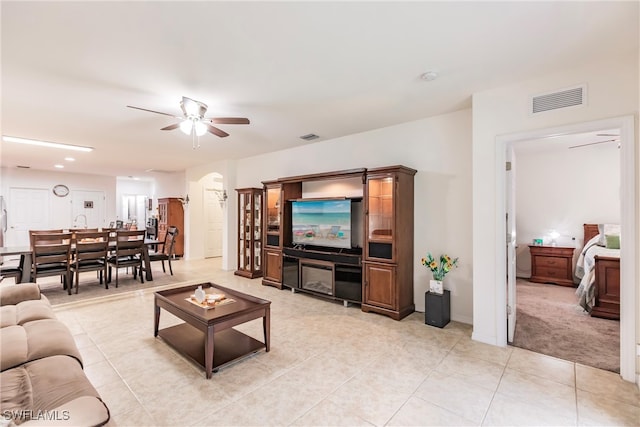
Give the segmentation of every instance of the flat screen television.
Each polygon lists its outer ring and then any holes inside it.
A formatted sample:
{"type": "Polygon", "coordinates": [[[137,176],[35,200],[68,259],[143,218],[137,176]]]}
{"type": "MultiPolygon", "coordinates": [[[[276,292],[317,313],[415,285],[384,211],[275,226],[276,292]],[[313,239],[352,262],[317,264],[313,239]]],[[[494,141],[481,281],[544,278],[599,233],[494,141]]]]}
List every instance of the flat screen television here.
{"type": "Polygon", "coordinates": [[[352,225],[352,204],[350,199],[324,199],[322,200],[298,200],[292,201],[292,239],[294,245],[308,245],[350,249],[352,245],[352,235],[351,231],[352,225]]]}

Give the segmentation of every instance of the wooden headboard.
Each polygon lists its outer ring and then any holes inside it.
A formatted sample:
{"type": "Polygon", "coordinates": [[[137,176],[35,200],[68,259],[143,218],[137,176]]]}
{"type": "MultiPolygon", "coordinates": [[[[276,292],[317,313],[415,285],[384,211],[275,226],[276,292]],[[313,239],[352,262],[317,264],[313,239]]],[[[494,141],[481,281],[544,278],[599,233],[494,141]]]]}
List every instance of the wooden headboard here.
{"type": "Polygon", "coordinates": [[[586,245],[587,242],[594,237],[599,234],[598,225],[599,224],[583,224],[584,234],[584,238],[583,245],[586,245]]]}

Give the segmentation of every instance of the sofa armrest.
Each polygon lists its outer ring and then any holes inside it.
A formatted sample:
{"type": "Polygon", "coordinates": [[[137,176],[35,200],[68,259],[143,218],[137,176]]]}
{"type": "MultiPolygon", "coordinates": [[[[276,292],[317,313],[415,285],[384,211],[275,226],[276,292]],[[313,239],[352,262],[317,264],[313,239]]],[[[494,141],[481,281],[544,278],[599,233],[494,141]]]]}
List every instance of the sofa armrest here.
{"type": "Polygon", "coordinates": [[[0,306],[10,305],[14,305],[22,301],[29,300],[37,300],[41,298],[40,289],[36,283],[23,283],[19,284],[4,286],[0,286],[0,306]]]}
{"type": "Polygon", "coordinates": [[[30,427],[43,426],[51,427],[58,426],[104,426],[110,419],[110,414],[108,409],[101,399],[91,396],[81,396],[54,409],[32,414],[38,417],[20,424],[20,426],[26,426],[30,427]]]}

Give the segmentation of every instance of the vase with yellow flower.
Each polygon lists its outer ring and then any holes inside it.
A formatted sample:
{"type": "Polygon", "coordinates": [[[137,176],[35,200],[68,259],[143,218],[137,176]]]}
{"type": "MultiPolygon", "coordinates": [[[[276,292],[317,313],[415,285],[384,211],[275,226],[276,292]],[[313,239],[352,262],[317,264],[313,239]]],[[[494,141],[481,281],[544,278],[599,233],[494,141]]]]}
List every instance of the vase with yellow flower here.
{"type": "Polygon", "coordinates": [[[442,254],[439,259],[439,261],[434,258],[431,253],[428,253],[426,257],[421,259],[421,264],[430,269],[433,274],[433,280],[430,280],[430,285],[429,290],[434,293],[441,294],[443,293],[443,282],[446,274],[450,272],[452,269],[457,267],[458,262],[458,258],[453,259],[446,254],[442,254]]]}

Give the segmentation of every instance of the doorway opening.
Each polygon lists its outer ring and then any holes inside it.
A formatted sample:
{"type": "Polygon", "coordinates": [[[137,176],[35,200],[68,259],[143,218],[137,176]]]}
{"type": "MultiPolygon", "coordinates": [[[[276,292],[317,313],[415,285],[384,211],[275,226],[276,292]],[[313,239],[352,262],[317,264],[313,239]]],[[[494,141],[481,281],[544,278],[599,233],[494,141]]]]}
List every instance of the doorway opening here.
{"type": "Polygon", "coordinates": [[[224,206],[226,202],[226,193],[223,187],[223,176],[217,173],[211,173],[204,178],[205,185],[203,188],[204,193],[203,198],[205,234],[204,245],[204,258],[222,257],[223,253],[223,235],[224,213],[224,206]]]}
{"type": "MultiPolygon", "coordinates": [[[[512,154],[513,144],[522,141],[610,129],[620,129],[620,184],[619,188],[620,200],[621,251],[620,266],[620,374],[624,380],[635,382],[635,339],[637,326],[635,321],[636,311],[637,291],[635,287],[635,265],[637,240],[636,208],[638,197],[635,178],[636,165],[634,116],[620,117],[501,136],[496,139],[496,181],[502,195],[497,201],[496,209],[497,219],[502,222],[509,218],[510,204],[507,195],[511,191],[509,179],[504,167],[512,154]]],[[[505,226],[504,230],[505,252],[497,267],[505,286],[499,286],[497,296],[499,300],[512,302],[516,290],[514,273],[507,275],[508,267],[515,259],[515,236],[505,226]]],[[[507,310],[497,312],[498,319],[502,318],[503,322],[498,323],[498,344],[507,345],[507,335],[517,322],[515,309],[508,305],[507,310]]]]}
{"type": "MultiPolygon", "coordinates": [[[[514,203],[509,205],[515,225],[516,245],[513,273],[515,277],[515,327],[509,340],[514,346],[589,366],[616,372],[620,371],[620,319],[613,320],[597,316],[597,309],[593,311],[596,288],[594,257],[606,255],[619,258],[621,252],[590,243],[592,227],[584,228],[584,224],[620,224],[620,169],[619,128],[590,131],[513,143],[513,155],[510,175],[514,203]]],[[[619,294],[610,296],[619,301],[619,294]]]]}

